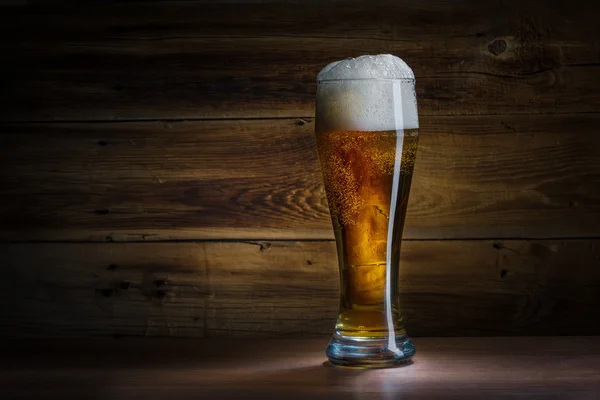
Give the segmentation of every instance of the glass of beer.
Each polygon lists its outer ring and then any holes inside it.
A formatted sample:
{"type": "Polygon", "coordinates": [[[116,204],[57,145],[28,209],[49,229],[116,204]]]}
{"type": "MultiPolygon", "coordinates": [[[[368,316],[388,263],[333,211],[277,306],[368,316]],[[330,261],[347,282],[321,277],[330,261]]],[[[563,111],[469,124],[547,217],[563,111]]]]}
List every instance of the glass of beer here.
{"type": "Polygon", "coordinates": [[[418,137],[418,122],[414,74],[408,65],[399,58],[391,55],[361,56],[361,57],[334,62],[326,66],[318,75],[315,135],[336,240],[341,286],[340,307],[334,333],[326,352],[331,363],[337,366],[367,368],[389,367],[410,363],[416,350],[406,333],[400,312],[398,284],[401,239],[416,153],[418,137]]]}

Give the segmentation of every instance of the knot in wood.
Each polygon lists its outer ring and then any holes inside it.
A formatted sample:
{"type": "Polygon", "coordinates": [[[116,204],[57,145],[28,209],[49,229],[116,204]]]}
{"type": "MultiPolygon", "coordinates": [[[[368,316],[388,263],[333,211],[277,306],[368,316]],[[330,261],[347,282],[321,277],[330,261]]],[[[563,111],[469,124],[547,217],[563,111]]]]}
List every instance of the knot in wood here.
{"type": "Polygon", "coordinates": [[[501,39],[497,39],[492,42],[488,47],[489,52],[496,56],[500,55],[501,54],[505,51],[507,47],[507,43],[505,40],[501,39]]]}

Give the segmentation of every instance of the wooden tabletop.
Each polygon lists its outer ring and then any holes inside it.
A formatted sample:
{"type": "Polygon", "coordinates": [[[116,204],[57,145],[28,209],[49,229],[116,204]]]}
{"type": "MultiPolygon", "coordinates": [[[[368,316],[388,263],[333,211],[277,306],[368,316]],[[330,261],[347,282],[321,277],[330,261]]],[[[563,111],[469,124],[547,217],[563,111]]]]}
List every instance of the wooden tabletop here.
{"type": "Polygon", "coordinates": [[[371,398],[394,399],[466,398],[584,399],[600,399],[600,337],[513,337],[509,338],[416,338],[417,354],[413,364],[402,368],[379,370],[345,370],[327,364],[324,351],[328,339],[246,339],[118,339],[89,341],[56,340],[5,342],[0,347],[0,399],[63,398],[122,399],[129,398],[152,399],[275,398],[319,398],[326,399],[371,398]]]}

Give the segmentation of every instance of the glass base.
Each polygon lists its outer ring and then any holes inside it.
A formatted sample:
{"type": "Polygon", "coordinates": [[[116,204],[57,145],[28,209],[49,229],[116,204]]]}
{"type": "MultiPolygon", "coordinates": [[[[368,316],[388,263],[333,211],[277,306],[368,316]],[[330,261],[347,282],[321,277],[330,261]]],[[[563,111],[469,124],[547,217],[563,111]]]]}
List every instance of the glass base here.
{"type": "Polygon", "coordinates": [[[412,358],[415,353],[415,348],[407,335],[398,335],[395,339],[396,349],[391,349],[387,338],[382,339],[364,338],[343,336],[336,333],[331,340],[326,350],[326,354],[331,364],[339,367],[368,369],[369,368],[386,368],[402,366],[412,363],[412,358]]]}

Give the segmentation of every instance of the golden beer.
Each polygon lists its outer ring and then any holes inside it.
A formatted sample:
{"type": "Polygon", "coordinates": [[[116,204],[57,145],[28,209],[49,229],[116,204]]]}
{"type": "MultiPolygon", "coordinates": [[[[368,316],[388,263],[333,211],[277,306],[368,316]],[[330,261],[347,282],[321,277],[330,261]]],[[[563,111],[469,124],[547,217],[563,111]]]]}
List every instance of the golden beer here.
{"type": "Polygon", "coordinates": [[[329,64],[318,75],[315,136],[336,240],[340,275],[340,309],[334,333],[326,352],[331,364],[350,367],[387,367],[408,363],[416,351],[405,331],[399,307],[398,280],[401,239],[414,166],[418,140],[418,121],[413,72],[400,58],[389,55],[359,57],[329,64]]]}
{"type": "MultiPolygon", "coordinates": [[[[386,257],[396,151],[398,133],[394,131],[368,132],[322,132],[316,131],[316,137],[321,165],[340,258],[341,286],[340,312],[335,330],[347,336],[385,337],[388,333],[385,315],[386,257]]],[[[411,183],[418,138],[418,129],[412,129],[400,133],[403,137],[402,154],[395,207],[395,228],[398,232],[398,240],[401,236],[411,183]]],[[[403,331],[399,310],[393,311],[397,334],[403,331]]],[[[392,248],[392,263],[398,263],[400,244],[399,239],[392,248]]],[[[394,272],[391,284],[392,296],[397,298],[398,276],[394,272]]]]}

